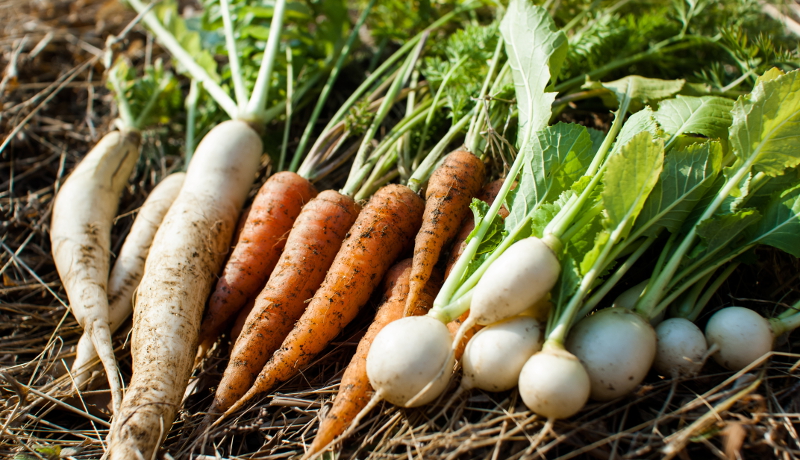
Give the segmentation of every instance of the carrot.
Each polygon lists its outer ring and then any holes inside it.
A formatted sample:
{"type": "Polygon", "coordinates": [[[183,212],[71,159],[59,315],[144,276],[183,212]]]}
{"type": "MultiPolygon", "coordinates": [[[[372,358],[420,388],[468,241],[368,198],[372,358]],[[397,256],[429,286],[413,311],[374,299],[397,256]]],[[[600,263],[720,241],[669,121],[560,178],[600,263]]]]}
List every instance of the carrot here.
{"type": "Polygon", "coordinates": [[[238,216],[260,163],[262,144],[260,137],[246,122],[235,120],[221,123],[212,129],[200,143],[189,166],[182,189],[167,213],[155,236],[145,267],[144,275],[136,293],[132,337],[133,374],[119,413],[114,417],[109,436],[109,460],[141,458],[149,458],[164,439],[176,415],[191,372],[203,307],[219,271],[233,234],[238,216]]]}
{"type": "MultiPolygon", "coordinates": [[[[109,276],[107,290],[110,333],[114,333],[132,313],[132,297],[143,275],[144,265],[154,236],[163,218],[182,186],[185,174],[180,171],[167,177],[154,188],[141,207],[121,249],[109,276]]],[[[97,352],[91,341],[91,336],[85,332],[77,343],[75,360],[72,366],[72,372],[75,385],[79,388],[88,380],[94,367],[91,363],[98,357],[97,352]]]]}
{"type": "MultiPolygon", "coordinates": [[[[373,391],[366,373],[366,357],[373,339],[384,326],[402,317],[406,306],[413,259],[405,259],[392,267],[386,275],[384,281],[384,296],[373,321],[366,333],[359,342],[355,353],[343,375],[332,407],[321,421],[317,434],[304,458],[310,458],[325,449],[337,436],[341,435],[370,400],[373,391]]],[[[412,311],[412,315],[424,315],[431,306],[441,284],[441,276],[434,271],[412,311]]]]}
{"type": "Polygon", "coordinates": [[[416,236],[410,285],[410,290],[407,301],[407,311],[416,303],[419,295],[425,285],[445,243],[457,234],[462,220],[469,212],[469,203],[480,190],[485,177],[485,168],[483,162],[476,156],[464,150],[456,150],[447,155],[442,164],[431,174],[426,192],[426,202],[421,229],[416,236]]]}
{"type": "Polygon", "coordinates": [[[247,318],[254,307],[256,299],[253,299],[246,304],[239,312],[232,326],[229,334],[230,338],[231,344],[235,344],[241,334],[247,318]]]}
{"type": "Polygon", "coordinates": [[[252,388],[219,418],[215,424],[242,407],[256,395],[270,390],[278,384],[291,378],[331,341],[358,313],[393,262],[412,242],[414,236],[420,225],[424,206],[422,199],[407,187],[391,183],[377,191],[361,212],[337,254],[323,282],[294,328],[259,374],[252,388]]]}
{"type": "MultiPolygon", "coordinates": [[[[452,269],[465,247],[465,241],[474,228],[474,218],[470,213],[463,218],[460,229],[454,240],[449,256],[446,263],[445,274],[446,279],[452,269]]],[[[502,186],[504,179],[498,179],[487,184],[482,190],[477,198],[491,206],[497,196],[499,191],[502,186]]],[[[498,213],[501,217],[505,218],[508,214],[508,210],[503,206],[498,213]]]]}
{"type": "Polygon", "coordinates": [[[306,300],[312,298],[323,280],[349,230],[355,221],[360,208],[352,198],[331,189],[321,193],[306,205],[295,222],[277,266],[266,285],[257,298],[253,309],[246,319],[240,336],[233,347],[229,364],[218,387],[210,412],[218,412],[226,409],[244,395],[253,383],[266,362],[286,337],[306,307],[306,300]]]}
{"type": "Polygon", "coordinates": [[[138,131],[113,131],[104,136],[77,166],[60,189],[54,203],[51,225],[51,242],[53,259],[68,296],[70,308],[92,343],[100,358],[109,381],[115,414],[118,410],[122,399],[121,383],[112,346],[107,295],[111,229],[117,210],[120,195],[138,159],[141,136],[138,131]]]}
{"type": "Polygon", "coordinates": [[[200,336],[200,344],[197,356],[202,357],[218,337],[221,331],[246,303],[257,294],[264,285],[277,262],[286,242],[285,236],[290,230],[302,207],[317,194],[316,190],[308,180],[292,172],[280,172],[270,177],[261,188],[254,200],[235,247],[209,300],[206,314],[201,327],[200,336]]]}

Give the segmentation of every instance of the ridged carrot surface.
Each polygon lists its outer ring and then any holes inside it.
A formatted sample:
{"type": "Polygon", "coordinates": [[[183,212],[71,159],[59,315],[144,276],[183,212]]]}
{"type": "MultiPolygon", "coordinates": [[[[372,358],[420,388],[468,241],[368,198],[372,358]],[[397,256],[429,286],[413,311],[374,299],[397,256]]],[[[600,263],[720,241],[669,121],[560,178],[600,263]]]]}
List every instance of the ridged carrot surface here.
{"type": "Polygon", "coordinates": [[[409,248],[420,225],[425,202],[406,186],[391,184],[379,189],[360,213],[326,275],[325,279],[294,328],[262,370],[251,389],[238,401],[226,411],[225,416],[239,409],[256,395],[271,390],[278,384],[292,377],[326,347],[355,316],[368,299],[396,258],[409,248]]]}
{"type": "Polygon", "coordinates": [[[285,245],[286,237],[303,206],[318,193],[308,180],[292,172],[280,172],[269,178],[260,189],[254,200],[237,242],[209,299],[207,310],[201,328],[198,356],[202,356],[218,337],[223,328],[232,320],[240,309],[263,288],[269,276],[276,264],[285,245]]]}
{"type": "MultiPolygon", "coordinates": [[[[374,391],[370,385],[366,370],[366,358],[371,344],[377,334],[388,324],[403,317],[409,289],[409,282],[412,265],[412,259],[406,259],[392,266],[384,279],[384,296],[373,321],[366,333],[359,342],[355,353],[343,375],[333,405],[321,422],[317,433],[306,457],[310,457],[321,451],[338,436],[342,434],[369,401],[374,391]]],[[[412,315],[424,315],[430,307],[442,283],[441,275],[434,271],[412,310],[412,315]]]]}
{"type": "Polygon", "coordinates": [[[469,212],[469,205],[472,199],[481,190],[485,177],[485,168],[483,162],[473,154],[462,150],[457,150],[447,155],[442,163],[431,175],[426,192],[425,212],[420,230],[416,235],[409,295],[407,301],[407,310],[415,304],[433,269],[446,242],[451,239],[458,233],[462,220],[469,212]]]}
{"type": "Polygon", "coordinates": [[[352,198],[331,189],[321,193],[304,207],[297,219],[287,239],[285,248],[277,265],[264,288],[256,299],[252,310],[243,323],[240,335],[232,349],[231,358],[216,393],[211,413],[227,409],[247,392],[267,361],[281,344],[305,309],[307,300],[312,298],[324,279],[326,274],[359,212],[360,208],[352,198]]]}

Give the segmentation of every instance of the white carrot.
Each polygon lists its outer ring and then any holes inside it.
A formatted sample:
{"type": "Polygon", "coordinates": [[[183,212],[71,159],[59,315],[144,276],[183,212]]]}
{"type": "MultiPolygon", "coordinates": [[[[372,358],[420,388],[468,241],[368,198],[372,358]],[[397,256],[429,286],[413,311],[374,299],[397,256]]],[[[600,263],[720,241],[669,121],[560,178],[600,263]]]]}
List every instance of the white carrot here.
{"type": "MultiPolygon", "coordinates": [[[[109,276],[107,289],[108,295],[108,313],[110,332],[114,333],[132,313],[132,297],[143,275],[145,261],[155,234],[167,211],[177,195],[184,181],[185,173],[179,172],[166,177],[154,188],[139,210],[135,220],[121,249],[109,276]]],[[[89,334],[84,332],[77,344],[75,360],[71,368],[76,388],[82,388],[92,374],[95,367],[93,363],[98,356],[89,334]]]]}
{"type": "Polygon", "coordinates": [[[110,239],[111,227],[116,214],[120,195],[137,161],[139,152],[140,134],[134,131],[115,131],[104,136],[79,164],[65,182],[55,199],[51,224],[51,243],[54,262],[68,296],[71,310],[95,347],[108,376],[115,413],[121,401],[121,384],[111,343],[106,285],[109,271],[110,239]]]}

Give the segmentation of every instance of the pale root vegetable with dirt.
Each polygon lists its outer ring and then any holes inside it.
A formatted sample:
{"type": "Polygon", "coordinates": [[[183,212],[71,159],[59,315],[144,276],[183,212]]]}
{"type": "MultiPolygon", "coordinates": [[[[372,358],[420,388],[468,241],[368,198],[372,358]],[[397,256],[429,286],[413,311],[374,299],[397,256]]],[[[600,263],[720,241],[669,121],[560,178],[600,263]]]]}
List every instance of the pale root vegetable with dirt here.
{"type": "Polygon", "coordinates": [[[708,347],[705,337],[700,329],[692,322],[684,318],[669,318],[658,325],[655,329],[657,337],[657,350],[653,365],[654,369],[663,375],[672,377],[695,376],[703,366],[708,347]]]}
{"type": "Polygon", "coordinates": [[[445,389],[450,380],[451,372],[439,372],[443,369],[453,369],[454,357],[450,352],[452,341],[450,333],[444,324],[428,315],[402,318],[385,326],[375,338],[367,356],[367,372],[370,383],[376,391],[376,396],[402,407],[416,407],[432,401],[445,389]],[[425,355],[424,361],[418,358],[425,355]]]}
{"type": "Polygon", "coordinates": [[[517,385],[521,369],[532,355],[541,350],[543,342],[543,325],[533,316],[521,315],[492,324],[482,329],[468,342],[462,358],[462,380],[460,386],[465,389],[476,388],[494,392],[509,390],[517,385]]]}
{"type": "Polygon", "coordinates": [[[649,322],[639,315],[628,310],[617,308],[606,308],[579,321],[572,329],[566,342],[566,349],[575,355],[584,366],[591,380],[591,398],[598,401],[607,401],[627,394],[640,384],[651,367],[656,354],[656,334],[649,322]]]}
{"type": "Polygon", "coordinates": [[[550,419],[562,419],[570,417],[582,409],[588,400],[591,389],[591,384],[588,373],[577,357],[565,350],[558,343],[548,342],[544,346],[542,351],[533,355],[525,364],[520,373],[518,385],[520,394],[526,406],[534,412],[550,419]]]}
{"type": "Polygon", "coordinates": [[[236,226],[238,216],[260,163],[262,145],[260,137],[247,122],[227,121],[214,127],[200,143],[189,166],[183,187],[164,219],[155,237],[145,268],[145,273],[136,293],[132,337],[133,375],[120,411],[111,428],[109,447],[110,459],[148,458],[164,439],[176,415],[192,368],[204,304],[219,271],[236,226]]]}
{"type": "Polygon", "coordinates": [[[109,268],[111,227],[118,208],[119,198],[138,159],[141,136],[137,131],[114,131],[103,137],[78,165],[59,190],[54,202],[50,233],[53,259],[68,296],[70,308],[97,351],[109,380],[115,413],[119,408],[122,400],[121,383],[112,346],[107,291],[109,268]]]}
{"type": "Polygon", "coordinates": [[[770,322],[756,312],[747,308],[735,306],[721,309],[710,318],[705,329],[705,336],[709,346],[717,346],[720,350],[712,355],[719,364],[728,369],[736,371],[744,368],[765,354],[772,350],[774,340],[773,331],[770,322]]]}
{"type": "MultiPolygon", "coordinates": [[[[111,271],[108,281],[109,326],[111,333],[115,332],[132,313],[132,297],[143,275],[145,262],[155,234],[165,215],[178,193],[184,181],[185,173],[177,172],[166,177],[152,190],[139,210],[111,271]]],[[[90,378],[93,368],[92,363],[98,356],[89,334],[84,333],[78,342],[76,349],[76,356],[72,366],[72,374],[75,384],[79,389],[90,378]]]]}

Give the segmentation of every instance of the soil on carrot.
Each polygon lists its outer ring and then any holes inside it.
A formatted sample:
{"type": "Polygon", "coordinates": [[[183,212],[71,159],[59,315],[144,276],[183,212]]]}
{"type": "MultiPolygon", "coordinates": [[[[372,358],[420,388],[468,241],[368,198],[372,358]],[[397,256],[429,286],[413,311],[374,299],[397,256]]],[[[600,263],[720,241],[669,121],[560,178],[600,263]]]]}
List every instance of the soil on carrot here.
{"type": "MultiPolygon", "coordinates": [[[[102,51],[107,35],[120,33],[135,16],[116,2],[49,0],[33,2],[10,0],[0,6],[4,18],[0,40],[4,70],[0,84],[3,142],[0,154],[0,268],[0,456],[7,458],[100,458],[108,430],[110,396],[101,375],[88,390],[74,392],[67,372],[81,330],[67,308],[68,302],[51,258],[48,228],[53,198],[63,180],[87,151],[112,126],[116,113],[103,80],[102,51]]],[[[800,454],[800,335],[780,339],[777,351],[760,367],[734,374],[709,361],[700,377],[676,381],[651,374],[632,395],[607,403],[591,403],[575,417],[555,423],[551,431],[539,438],[546,421],[526,410],[516,390],[499,393],[471,391],[444,410],[447,396],[424,408],[400,409],[384,403],[367,415],[351,437],[335,448],[340,458],[512,459],[521,458],[754,458],[797,458],[800,454]]],[[[329,409],[340,379],[370,321],[378,299],[373,300],[350,326],[300,374],[219,426],[198,434],[196,430],[209,406],[227,360],[229,346],[224,337],[192,377],[185,401],[158,458],[292,458],[301,456],[311,444],[322,415],[329,409]]],[[[725,305],[743,305],[767,315],[800,299],[800,261],[771,249],[759,249],[720,287],[700,321],[701,327],[712,312],[725,305]]],[[[138,208],[157,181],[181,165],[180,150],[182,139],[165,126],[146,133],[142,158],[123,196],[113,234],[112,252],[117,252],[138,208]]],[[[165,54],[136,26],[115,49],[138,66],[165,54]]],[[[131,374],[127,327],[114,336],[122,375],[127,382],[131,374]]],[[[563,118],[603,126],[605,119],[569,110],[563,118]]],[[[609,299],[642,280],[632,277],[608,295],[609,299]]]]}

